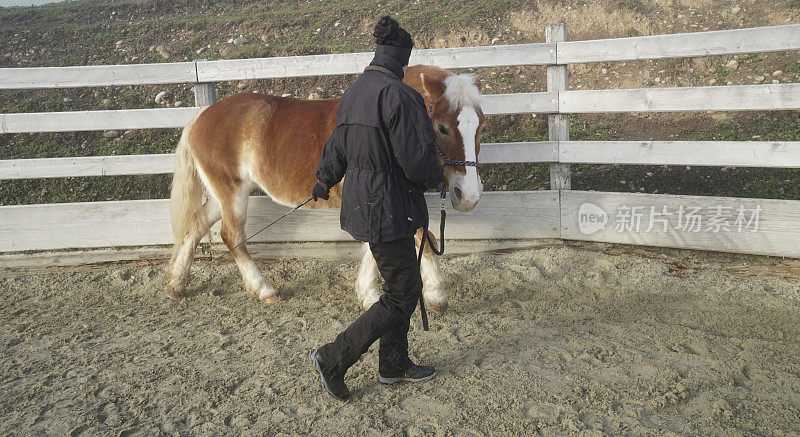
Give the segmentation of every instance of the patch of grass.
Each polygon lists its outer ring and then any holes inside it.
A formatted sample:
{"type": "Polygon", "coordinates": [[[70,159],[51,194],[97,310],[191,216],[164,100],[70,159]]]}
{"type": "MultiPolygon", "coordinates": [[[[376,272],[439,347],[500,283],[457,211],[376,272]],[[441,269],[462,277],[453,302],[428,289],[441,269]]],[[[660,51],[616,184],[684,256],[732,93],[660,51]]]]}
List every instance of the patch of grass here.
{"type": "Polygon", "coordinates": [[[481,178],[484,184],[484,190],[503,191],[510,191],[547,189],[549,186],[549,164],[545,163],[515,163],[513,164],[491,164],[482,166],[480,172],[481,178]]]}
{"type": "Polygon", "coordinates": [[[753,140],[768,141],[800,141],[800,111],[777,111],[757,115],[746,123],[734,119],[717,122],[715,126],[707,132],[700,134],[700,140],[719,141],[749,141],[753,140]]]}
{"type": "Polygon", "coordinates": [[[632,29],[628,29],[625,34],[626,34],[627,37],[633,37],[640,36],[640,32],[638,30],[631,28],[632,29]]]}
{"type": "Polygon", "coordinates": [[[548,131],[545,119],[539,117],[535,118],[531,116],[509,116],[507,117],[489,117],[487,123],[487,127],[482,139],[483,143],[515,142],[536,141],[545,141],[548,137],[548,131]]]}
{"type": "Polygon", "coordinates": [[[717,79],[717,83],[722,84],[726,84],[729,73],[729,70],[723,67],[719,66],[717,66],[714,71],[715,78],[717,79]]]}
{"type": "Polygon", "coordinates": [[[583,140],[606,141],[613,140],[616,136],[616,129],[614,125],[600,124],[590,124],[578,118],[572,117],[570,125],[570,138],[573,140],[583,140]]]}
{"type": "Polygon", "coordinates": [[[764,61],[763,60],[760,55],[755,53],[754,53],[743,55],[739,58],[739,62],[743,64],[749,64],[751,65],[757,63],[764,61]]]}

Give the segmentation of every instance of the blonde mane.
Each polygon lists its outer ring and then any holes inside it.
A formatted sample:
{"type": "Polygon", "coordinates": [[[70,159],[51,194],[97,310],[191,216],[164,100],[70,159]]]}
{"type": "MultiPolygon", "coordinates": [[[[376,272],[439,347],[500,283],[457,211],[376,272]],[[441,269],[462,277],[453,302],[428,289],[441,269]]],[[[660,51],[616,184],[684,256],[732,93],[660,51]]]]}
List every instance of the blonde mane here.
{"type": "Polygon", "coordinates": [[[445,91],[444,96],[450,103],[451,110],[455,110],[464,107],[479,107],[481,94],[475,83],[476,76],[473,74],[454,74],[446,77],[443,82],[445,86],[445,91]]]}

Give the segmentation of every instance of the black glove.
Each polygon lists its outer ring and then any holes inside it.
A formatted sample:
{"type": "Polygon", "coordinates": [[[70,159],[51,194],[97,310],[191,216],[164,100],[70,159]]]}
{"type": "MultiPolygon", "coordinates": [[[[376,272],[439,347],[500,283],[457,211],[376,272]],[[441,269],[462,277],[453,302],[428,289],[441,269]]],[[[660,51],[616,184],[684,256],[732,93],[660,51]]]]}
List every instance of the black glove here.
{"type": "Polygon", "coordinates": [[[409,185],[410,189],[414,192],[421,192],[423,193],[428,190],[422,185],[409,181],[409,185]]]}
{"type": "Polygon", "coordinates": [[[324,184],[319,181],[317,181],[314,186],[312,192],[312,197],[315,202],[320,198],[324,200],[328,200],[329,196],[330,188],[326,187],[324,184]]]}

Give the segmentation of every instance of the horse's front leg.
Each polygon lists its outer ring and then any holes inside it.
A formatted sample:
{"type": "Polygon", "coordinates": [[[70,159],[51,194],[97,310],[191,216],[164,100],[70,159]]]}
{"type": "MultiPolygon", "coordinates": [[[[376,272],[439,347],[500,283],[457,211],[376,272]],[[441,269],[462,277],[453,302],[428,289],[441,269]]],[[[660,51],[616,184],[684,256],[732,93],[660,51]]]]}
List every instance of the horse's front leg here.
{"type": "MultiPolygon", "coordinates": [[[[421,265],[421,275],[423,283],[423,294],[427,307],[438,314],[442,314],[448,309],[448,299],[444,289],[443,278],[440,270],[439,259],[433,252],[426,243],[421,265]]],[[[365,250],[359,270],[355,286],[357,297],[363,308],[367,309],[377,302],[381,294],[378,281],[379,272],[375,261],[368,244],[364,244],[365,250]]],[[[419,229],[415,237],[415,247],[418,252],[423,230],[419,229]]],[[[429,232],[433,244],[437,244],[435,237],[429,232]]]]}
{"type": "MultiPolygon", "coordinates": [[[[423,296],[427,307],[438,314],[444,314],[448,307],[448,297],[444,290],[444,282],[440,267],[439,258],[431,249],[431,245],[436,246],[438,243],[432,232],[428,231],[429,241],[425,243],[425,248],[420,266],[423,285],[423,296]]],[[[416,248],[418,252],[424,230],[419,229],[415,236],[416,248]]]]}

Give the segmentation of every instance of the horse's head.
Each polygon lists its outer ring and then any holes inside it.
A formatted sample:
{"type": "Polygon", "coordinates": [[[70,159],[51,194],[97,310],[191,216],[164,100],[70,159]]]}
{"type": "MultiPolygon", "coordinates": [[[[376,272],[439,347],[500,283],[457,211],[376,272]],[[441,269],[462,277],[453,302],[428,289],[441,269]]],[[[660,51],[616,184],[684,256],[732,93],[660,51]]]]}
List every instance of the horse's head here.
{"type": "MultiPolygon", "coordinates": [[[[459,211],[471,211],[479,200],[483,189],[478,167],[473,165],[464,165],[463,162],[476,162],[480,147],[480,138],[485,126],[485,118],[479,104],[480,97],[479,84],[474,75],[468,74],[457,75],[436,67],[416,65],[408,68],[405,72],[405,82],[417,90],[423,97],[430,114],[437,136],[436,143],[446,159],[457,163],[445,165],[443,169],[445,187],[448,189],[453,207],[459,211]]],[[[446,164],[445,160],[440,156],[440,162],[446,164]]]]}

